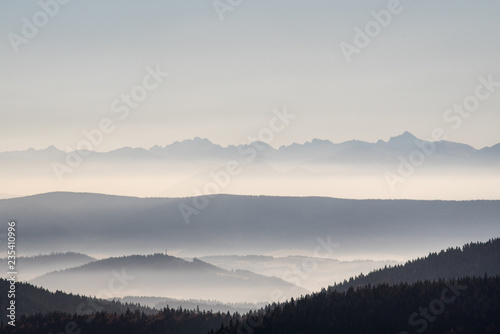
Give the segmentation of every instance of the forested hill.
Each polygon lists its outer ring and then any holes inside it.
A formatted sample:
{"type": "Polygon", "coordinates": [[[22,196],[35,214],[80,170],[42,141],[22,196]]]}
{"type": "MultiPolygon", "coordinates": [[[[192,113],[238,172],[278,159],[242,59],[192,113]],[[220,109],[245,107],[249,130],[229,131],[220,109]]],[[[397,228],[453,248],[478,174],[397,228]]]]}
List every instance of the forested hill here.
{"type": "Polygon", "coordinates": [[[101,312],[91,316],[57,312],[45,315],[21,316],[15,327],[4,325],[0,328],[1,333],[35,334],[42,333],[58,333],[70,328],[72,333],[116,334],[158,334],[162,333],[189,334],[201,333],[234,334],[238,333],[269,334],[288,334],[292,333],[313,334],[402,333],[450,334],[471,333],[500,333],[500,276],[492,278],[485,277],[475,278],[465,278],[454,281],[420,282],[410,285],[406,283],[392,286],[385,284],[374,287],[366,287],[355,290],[351,288],[346,292],[326,291],[278,305],[269,306],[257,312],[250,313],[245,316],[181,310],[165,309],[153,315],[147,315],[139,311],[134,312],[128,311],[123,314],[101,312]]]}
{"type": "Polygon", "coordinates": [[[222,324],[229,324],[233,317],[238,317],[238,312],[233,315],[228,313],[188,310],[180,307],[176,309],[165,307],[161,311],[131,303],[123,303],[64,293],[59,291],[54,293],[27,283],[16,282],[16,327],[8,324],[10,320],[6,315],[8,304],[7,292],[10,284],[7,280],[0,278],[0,291],[5,291],[5,295],[0,296],[0,333],[29,333],[33,334],[62,333],[149,333],[169,333],[184,334],[205,333],[210,330],[220,328],[222,324]]]}
{"type": "MultiPolygon", "coordinates": [[[[124,303],[64,293],[60,291],[52,292],[45,289],[34,286],[28,283],[16,282],[15,300],[16,302],[16,313],[19,317],[23,314],[32,314],[39,313],[44,314],[55,311],[62,312],[84,314],[89,314],[103,311],[113,313],[124,313],[128,309],[133,311],[138,310],[147,314],[156,313],[157,310],[131,303],[124,303]]],[[[0,319],[5,321],[9,300],[6,295],[9,290],[10,282],[0,277],[0,291],[2,291],[0,298],[0,319]]]]}
{"type": "Polygon", "coordinates": [[[217,334],[251,333],[256,334],[288,334],[292,333],[309,334],[360,334],[364,333],[397,334],[422,333],[431,334],[500,333],[500,276],[492,278],[465,278],[449,282],[442,280],[435,282],[420,282],[410,285],[406,283],[392,286],[383,284],[376,287],[352,288],[345,292],[322,292],[306,298],[288,302],[265,312],[255,313],[216,331],[217,334]]]}
{"type": "Polygon", "coordinates": [[[362,287],[369,284],[374,285],[385,283],[389,284],[408,283],[410,284],[419,281],[445,279],[451,279],[465,277],[481,277],[485,275],[491,276],[500,275],[500,238],[496,238],[484,243],[470,243],[465,245],[461,248],[450,248],[437,253],[431,253],[426,257],[410,261],[403,265],[397,265],[393,267],[388,267],[374,271],[366,275],[361,274],[358,276],[342,283],[329,287],[330,290],[345,291],[351,287],[362,287]]]}
{"type": "MultiPolygon", "coordinates": [[[[174,333],[178,334],[206,333],[229,334],[244,333],[263,334],[298,333],[302,334],[343,333],[449,333],[500,333],[500,278],[499,272],[500,238],[484,243],[470,243],[461,248],[451,249],[409,262],[403,266],[383,269],[335,287],[338,291],[333,288],[282,304],[269,306],[257,312],[251,312],[243,316],[238,314],[203,312],[166,308],[159,312],[129,304],[105,303],[101,309],[91,310],[98,301],[90,298],[65,294],[60,292],[53,293],[21,282],[16,286],[17,316],[16,327],[8,326],[4,320],[0,332],[11,333],[53,333],[64,332],[66,326],[87,333],[149,333],[174,333]],[[32,314],[39,309],[50,311],[61,311],[47,314],[32,314]],[[90,311],[99,311],[91,316],[81,310],[90,311]],[[33,313],[27,317],[22,313],[33,313]],[[461,278],[444,279],[457,276],[461,278]]],[[[0,279],[0,289],[8,292],[8,282],[0,279]]],[[[0,308],[6,309],[6,298],[1,298],[0,308]]]]}
{"type": "MultiPolygon", "coordinates": [[[[16,266],[19,268],[23,268],[18,272],[17,279],[20,281],[28,281],[34,278],[53,271],[62,270],[83,265],[96,260],[96,259],[85,254],[70,252],[59,253],[54,253],[24,257],[26,256],[21,256],[16,258],[16,266]]],[[[6,269],[7,263],[7,258],[1,258],[0,261],[6,269]]]]}

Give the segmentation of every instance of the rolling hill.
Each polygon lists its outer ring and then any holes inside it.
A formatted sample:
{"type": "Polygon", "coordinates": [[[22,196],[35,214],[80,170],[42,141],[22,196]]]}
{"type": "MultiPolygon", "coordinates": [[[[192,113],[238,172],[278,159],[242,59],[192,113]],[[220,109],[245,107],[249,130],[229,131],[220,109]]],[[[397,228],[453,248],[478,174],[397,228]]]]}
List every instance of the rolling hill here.
{"type": "MultiPolygon", "coordinates": [[[[42,255],[38,255],[27,257],[17,257],[16,262],[17,268],[17,279],[21,281],[27,281],[44,274],[54,271],[66,269],[79,266],[91,262],[96,259],[85,254],[70,252],[64,253],[54,253],[42,255]]],[[[7,258],[0,259],[0,263],[5,263],[4,267],[7,267],[7,258]]]]}
{"type": "Polygon", "coordinates": [[[308,292],[278,278],[264,276],[241,270],[231,271],[225,270],[196,259],[191,262],[171,256],[159,254],[144,256],[139,255],[105,259],[92,262],[78,267],[50,273],[33,279],[30,283],[53,291],[57,290],[99,297],[104,299],[117,297],[132,296],[155,296],[182,299],[210,299],[225,302],[263,302],[272,300],[277,290],[287,297],[299,296],[308,292]]]}

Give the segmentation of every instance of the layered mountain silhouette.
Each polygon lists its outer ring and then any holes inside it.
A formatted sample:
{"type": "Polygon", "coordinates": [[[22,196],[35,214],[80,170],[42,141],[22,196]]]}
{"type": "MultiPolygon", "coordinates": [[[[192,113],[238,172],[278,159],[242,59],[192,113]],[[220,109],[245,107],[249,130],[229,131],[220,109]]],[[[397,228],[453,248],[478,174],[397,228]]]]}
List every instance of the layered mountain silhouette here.
{"type": "Polygon", "coordinates": [[[30,281],[34,284],[53,291],[57,290],[106,298],[130,296],[159,296],[183,299],[219,299],[225,302],[263,302],[271,300],[278,290],[288,297],[298,296],[308,291],[275,277],[264,276],[241,270],[230,271],[219,268],[197,259],[190,262],[176,257],[160,254],[144,256],[138,255],[104,259],[96,261],[77,267],[46,274],[30,281]]]}
{"type": "MultiPolygon", "coordinates": [[[[442,140],[436,142],[420,139],[407,131],[400,135],[391,138],[387,141],[380,140],[375,143],[353,140],[340,143],[334,143],[329,140],[314,139],[303,144],[292,144],[275,148],[264,142],[258,142],[236,145],[223,146],[216,144],[205,138],[197,137],[173,143],[165,146],[154,146],[148,149],[126,147],[106,152],[84,152],[90,155],[92,159],[100,160],[104,159],[151,160],[165,159],[172,160],[186,160],[191,161],[227,159],[241,160],[249,157],[248,150],[255,150],[261,159],[268,160],[280,160],[318,162],[356,162],[362,160],[366,162],[386,162],[397,157],[402,154],[410,153],[415,150],[421,150],[425,145],[443,160],[470,162],[470,159],[482,159],[486,158],[500,161],[500,143],[494,146],[477,149],[465,144],[442,140]]],[[[39,150],[29,149],[24,151],[0,152],[0,159],[4,160],[29,159],[56,159],[64,157],[68,153],[51,146],[45,149],[39,150]]]]}
{"type": "MultiPolygon", "coordinates": [[[[354,285],[344,286],[344,291],[339,291],[340,286],[287,301],[274,302],[260,309],[241,314],[203,312],[195,309],[190,310],[165,308],[159,311],[133,304],[112,302],[58,292],[53,293],[26,283],[19,283],[18,323],[15,328],[4,324],[0,328],[7,333],[34,333],[60,331],[70,322],[76,328],[86,332],[99,333],[119,332],[128,333],[160,333],[164,332],[187,333],[288,333],[292,332],[309,333],[362,333],[366,332],[397,333],[403,332],[416,333],[424,332],[433,333],[496,333],[500,328],[498,315],[500,311],[499,238],[483,243],[470,243],[458,248],[444,250],[410,262],[403,266],[380,270],[383,280],[373,274],[361,277],[371,278],[368,283],[357,278],[354,285]]],[[[159,265],[169,257],[155,255],[151,264],[159,265]]],[[[105,267],[109,262],[92,262],[86,266],[105,267]]],[[[8,299],[1,295],[0,304],[4,310],[8,299]]],[[[0,287],[7,288],[9,282],[0,278],[0,287]]],[[[124,262],[130,262],[134,257],[118,259],[124,262]]],[[[177,264],[183,263],[176,259],[177,264]]]]}
{"type": "Polygon", "coordinates": [[[244,314],[251,310],[259,309],[265,306],[268,303],[249,303],[245,302],[241,303],[225,303],[215,300],[189,299],[178,299],[162,297],[127,296],[122,298],[115,298],[114,300],[121,302],[123,304],[127,303],[132,304],[138,304],[160,310],[165,308],[178,309],[180,308],[190,310],[196,310],[227,313],[227,312],[244,314]]]}
{"type": "Polygon", "coordinates": [[[413,284],[383,285],[373,287],[369,286],[341,293],[336,291],[319,293],[296,300],[288,301],[278,306],[266,308],[260,312],[252,312],[215,331],[216,334],[253,333],[257,334],[298,333],[324,334],[335,333],[428,333],[432,334],[447,333],[494,333],[500,331],[500,320],[498,316],[500,312],[500,277],[463,278],[461,279],[418,282],[413,284]]]}
{"type": "Polygon", "coordinates": [[[494,332],[500,329],[500,252],[500,239],[496,238],[484,243],[469,243],[460,248],[448,249],[409,262],[404,265],[380,270],[333,287],[327,290],[283,303],[280,306],[246,314],[243,318],[214,332],[232,334],[244,332],[261,333],[364,333],[368,332],[383,333],[463,333],[474,332],[481,333],[494,332]]]}
{"type": "Polygon", "coordinates": [[[256,142],[225,146],[213,143],[207,139],[197,138],[180,141],[164,146],[155,146],[148,149],[125,147],[106,152],[75,150],[62,151],[52,146],[44,149],[0,153],[0,180],[2,184],[2,198],[64,190],[151,197],[181,197],[221,193],[287,196],[291,195],[304,196],[308,195],[353,198],[467,199],[472,198],[499,199],[500,145],[479,149],[464,144],[447,141],[433,142],[419,139],[410,133],[406,132],[386,141],[380,140],[374,143],[355,140],[339,143],[317,139],[301,144],[296,143],[276,148],[264,142],[256,142]]]}
{"type": "Polygon", "coordinates": [[[329,258],[403,260],[416,257],[421,254],[463,244],[470,239],[486,241],[495,235],[500,235],[500,201],[353,200],[317,197],[283,197],[219,195],[189,198],[140,198],[81,193],[67,193],[59,192],[0,201],[0,211],[6,219],[18,219],[18,246],[27,254],[73,251],[90,254],[105,254],[113,256],[164,252],[167,247],[169,254],[185,257],[199,257],[207,255],[259,255],[286,250],[302,250],[306,254],[329,258]],[[184,211],[187,207],[194,211],[187,221],[184,211]]]}
{"type": "Polygon", "coordinates": [[[241,256],[230,255],[222,256],[207,256],[199,258],[204,261],[225,269],[243,269],[267,276],[275,276],[302,287],[310,291],[318,291],[325,286],[330,285],[332,281],[339,282],[346,278],[356,275],[362,272],[366,272],[381,268],[385,266],[392,266],[399,262],[389,260],[383,261],[364,260],[348,261],[340,261],[334,258],[334,253],[330,257],[320,258],[294,255],[284,256],[255,256],[251,255],[241,256]]]}
{"type": "MultiPolygon", "coordinates": [[[[65,253],[55,253],[43,255],[39,255],[28,257],[21,256],[16,258],[17,274],[17,279],[23,281],[27,281],[36,277],[52,271],[56,271],[78,266],[94,261],[94,258],[84,254],[71,252],[67,252],[65,253]]],[[[4,263],[4,267],[7,268],[7,258],[0,259],[0,263],[4,263]]]]}

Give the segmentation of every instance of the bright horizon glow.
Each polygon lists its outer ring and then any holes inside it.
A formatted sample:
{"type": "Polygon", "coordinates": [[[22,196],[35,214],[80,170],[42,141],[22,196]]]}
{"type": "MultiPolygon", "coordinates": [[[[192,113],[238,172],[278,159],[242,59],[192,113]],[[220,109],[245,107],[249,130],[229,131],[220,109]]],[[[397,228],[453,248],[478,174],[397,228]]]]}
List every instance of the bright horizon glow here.
{"type": "Polygon", "coordinates": [[[496,14],[500,9],[499,2],[444,1],[439,3],[401,0],[401,12],[392,15],[389,23],[348,63],[340,47],[342,42],[354,45],[355,27],[362,29],[375,18],[372,13],[388,9],[387,1],[370,0],[363,3],[312,1],[245,2],[226,13],[222,22],[210,1],[171,3],[155,0],[146,4],[129,0],[100,2],[89,0],[61,5],[57,14],[15,53],[8,36],[12,33],[22,36],[24,17],[30,20],[41,8],[38,2],[8,1],[0,5],[0,68],[2,72],[0,112],[0,152],[54,146],[65,150],[76,145],[82,137],[82,131],[95,128],[104,117],[114,118],[116,128],[96,150],[102,152],[124,147],[150,147],[195,137],[207,138],[223,146],[236,145],[268,124],[273,110],[285,107],[298,118],[270,144],[274,147],[321,138],[337,143],[355,139],[373,143],[407,131],[425,140],[437,126],[446,129],[449,141],[465,143],[479,149],[500,143],[499,124],[500,89],[493,93],[454,130],[444,119],[445,112],[475,92],[479,77],[492,76],[495,82],[500,81],[500,71],[498,67],[500,24],[496,14]],[[112,103],[142,83],[148,69],[158,66],[169,75],[122,121],[112,110],[112,103]]]}

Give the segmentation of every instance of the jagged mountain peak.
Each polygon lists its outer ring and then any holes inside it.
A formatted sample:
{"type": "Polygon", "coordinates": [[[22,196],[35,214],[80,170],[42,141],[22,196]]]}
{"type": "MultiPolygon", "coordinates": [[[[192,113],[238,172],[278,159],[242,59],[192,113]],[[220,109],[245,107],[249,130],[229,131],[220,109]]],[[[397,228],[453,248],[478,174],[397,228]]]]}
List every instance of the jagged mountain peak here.
{"type": "Polygon", "coordinates": [[[406,131],[400,135],[392,137],[389,139],[388,143],[406,143],[410,142],[413,143],[413,141],[418,140],[418,138],[409,132],[407,131],[406,131]]]}

